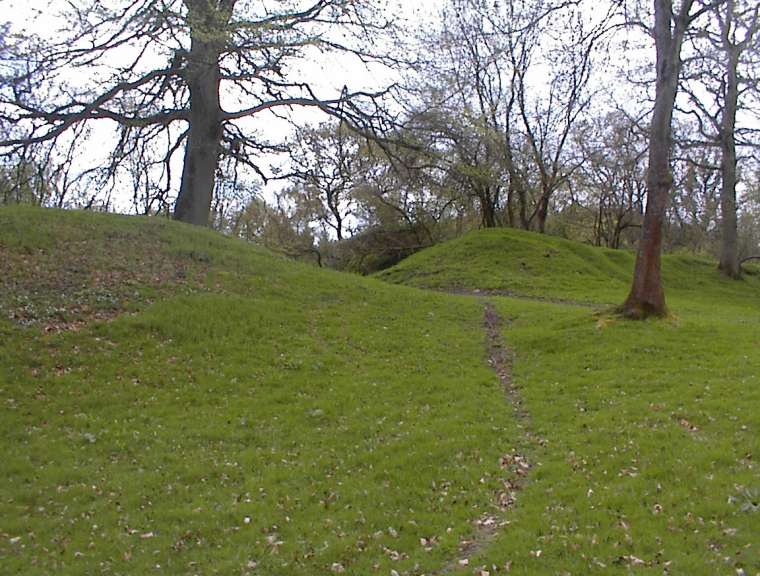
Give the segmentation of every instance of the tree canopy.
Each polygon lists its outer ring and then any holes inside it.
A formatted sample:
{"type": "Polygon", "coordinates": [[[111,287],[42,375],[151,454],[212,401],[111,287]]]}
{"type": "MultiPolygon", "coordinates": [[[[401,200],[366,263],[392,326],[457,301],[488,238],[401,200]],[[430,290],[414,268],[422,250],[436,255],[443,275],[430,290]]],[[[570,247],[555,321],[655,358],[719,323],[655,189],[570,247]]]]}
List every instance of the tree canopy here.
{"type": "Polygon", "coordinates": [[[183,154],[181,184],[174,211],[176,218],[197,224],[207,224],[218,172],[226,160],[236,169],[242,166],[265,178],[271,173],[261,162],[261,156],[279,149],[252,120],[265,111],[275,112],[297,106],[313,107],[370,130],[382,120],[376,106],[362,107],[362,102],[372,102],[379,94],[352,92],[346,87],[327,96],[314,87],[299,65],[306,59],[327,54],[351,54],[366,62],[383,60],[380,51],[372,51],[389,24],[373,0],[333,0],[265,2],[238,0],[144,0],[137,2],[70,1],[61,17],[67,28],[53,39],[30,37],[18,39],[7,48],[13,71],[4,78],[0,99],[0,115],[7,130],[0,143],[4,153],[26,158],[34,145],[60,145],[97,121],[115,121],[120,131],[103,175],[113,181],[131,158],[141,157],[140,170],[148,171],[156,194],[166,196],[174,183],[175,158],[183,154]]]}
{"type": "Polygon", "coordinates": [[[4,200],[111,209],[113,197],[131,196],[132,211],[168,214],[185,221],[272,243],[282,237],[288,254],[302,253],[328,264],[392,260],[353,255],[353,249],[386,251],[379,244],[391,241],[402,255],[475,227],[507,226],[566,236],[614,248],[637,248],[639,256],[631,294],[622,310],[629,316],[663,315],[666,310],[659,269],[662,249],[681,248],[712,253],[727,276],[738,278],[742,260],[760,252],[754,198],[758,184],[760,7],[746,0],[504,1],[446,0],[416,8],[373,0],[142,0],[137,2],[78,0],[61,4],[60,30],[48,36],[21,34],[12,26],[0,26],[0,151],[4,200]],[[275,180],[281,184],[261,197],[260,187],[275,180]]]}

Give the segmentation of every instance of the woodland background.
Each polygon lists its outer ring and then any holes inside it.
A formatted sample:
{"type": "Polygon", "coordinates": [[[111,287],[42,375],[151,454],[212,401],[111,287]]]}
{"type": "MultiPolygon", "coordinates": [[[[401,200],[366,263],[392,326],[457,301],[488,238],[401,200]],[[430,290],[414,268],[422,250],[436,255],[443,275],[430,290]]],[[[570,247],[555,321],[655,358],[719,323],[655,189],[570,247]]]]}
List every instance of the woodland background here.
{"type": "Polygon", "coordinates": [[[318,265],[368,273],[384,268],[420,249],[480,227],[512,226],[614,248],[636,248],[645,214],[652,117],[656,86],[653,20],[659,4],[676,32],[685,13],[669,161],[672,183],[664,219],[664,249],[720,256],[729,235],[737,261],[760,254],[760,167],[758,151],[758,5],[747,0],[671,3],[504,0],[451,0],[421,4],[417,11],[371,1],[266,2],[148,1],[134,3],[82,2],[40,7],[55,32],[31,32],[13,20],[0,29],[0,202],[178,216],[179,198],[189,185],[188,166],[205,164],[195,221],[318,265]],[[198,64],[202,49],[213,56],[213,67],[198,64]],[[203,130],[212,135],[204,145],[197,135],[203,130]],[[725,159],[730,136],[734,158],[725,159]],[[726,166],[736,167],[727,183],[726,166]]]}

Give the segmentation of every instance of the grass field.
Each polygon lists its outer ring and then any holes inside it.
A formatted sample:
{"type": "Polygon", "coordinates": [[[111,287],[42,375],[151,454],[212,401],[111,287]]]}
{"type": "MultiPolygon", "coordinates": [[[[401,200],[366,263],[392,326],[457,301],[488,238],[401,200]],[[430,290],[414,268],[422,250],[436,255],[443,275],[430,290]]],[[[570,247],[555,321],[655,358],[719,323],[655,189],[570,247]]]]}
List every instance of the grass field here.
{"type": "Polygon", "coordinates": [[[754,275],[737,284],[719,279],[712,264],[695,258],[668,258],[664,264],[673,316],[665,321],[632,323],[569,301],[613,304],[624,298],[632,256],[512,231],[481,232],[419,254],[380,276],[385,280],[441,290],[491,290],[564,301],[557,303],[488,295],[505,320],[504,334],[513,354],[513,381],[519,388],[528,418],[517,420],[496,375],[487,364],[482,298],[454,296],[331,272],[293,263],[232,239],[166,221],[82,213],[0,208],[0,459],[0,574],[373,574],[392,575],[472,574],[484,567],[492,574],[760,574],[760,440],[760,281],[754,275]],[[507,511],[500,506],[518,453],[533,465],[507,511]],[[484,539],[483,519],[502,525],[484,539]]]}

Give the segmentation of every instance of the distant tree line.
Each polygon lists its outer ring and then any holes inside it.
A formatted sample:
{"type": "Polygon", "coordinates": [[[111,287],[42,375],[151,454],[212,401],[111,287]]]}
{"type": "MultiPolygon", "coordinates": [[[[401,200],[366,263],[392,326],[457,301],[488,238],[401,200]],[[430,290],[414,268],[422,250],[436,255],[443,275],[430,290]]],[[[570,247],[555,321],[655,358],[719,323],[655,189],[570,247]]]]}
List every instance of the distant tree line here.
{"type": "Polygon", "coordinates": [[[85,0],[67,3],[72,36],[53,40],[14,36],[9,27],[0,27],[0,201],[110,209],[114,191],[129,192],[134,212],[170,214],[189,223],[207,225],[320,264],[370,273],[420,249],[478,227],[507,226],[554,234],[612,248],[636,248],[638,255],[631,292],[620,312],[633,318],[667,313],[659,270],[661,250],[688,250],[715,256],[724,275],[739,278],[742,260],[760,254],[760,85],[760,5],[751,0],[612,0],[608,2],[545,0],[446,0],[439,13],[414,30],[372,0],[324,0],[247,3],[234,0],[149,0],[109,5],[85,0]],[[383,67],[395,83],[372,90],[347,86],[333,94],[293,73],[319,53],[354,58],[368,66],[383,67]],[[107,156],[97,165],[86,165],[78,154],[99,123],[118,127],[107,156]],[[288,141],[272,141],[262,134],[260,120],[284,120],[295,125],[288,141]],[[319,123],[298,122],[289,112],[299,106],[325,114],[319,123]],[[281,181],[276,198],[260,197],[261,182],[281,181]],[[73,68],[89,70],[87,77],[71,76],[73,68]]]}

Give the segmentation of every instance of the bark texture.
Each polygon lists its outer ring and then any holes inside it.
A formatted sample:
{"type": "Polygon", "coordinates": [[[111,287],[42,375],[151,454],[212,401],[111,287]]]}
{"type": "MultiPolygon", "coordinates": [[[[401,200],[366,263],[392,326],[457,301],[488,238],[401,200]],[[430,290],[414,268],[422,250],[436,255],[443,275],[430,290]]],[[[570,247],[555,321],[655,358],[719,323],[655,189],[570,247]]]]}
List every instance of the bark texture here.
{"type": "Polygon", "coordinates": [[[670,165],[672,127],[672,119],[681,67],[680,53],[685,32],[689,22],[689,13],[693,0],[683,0],[680,13],[674,14],[671,0],[654,0],[655,14],[655,25],[654,32],[657,56],[656,62],[657,70],[655,103],[650,129],[649,162],[647,176],[647,204],[637,256],[631,292],[621,308],[622,315],[633,318],[645,318],[651,316],[663,316],[667,314],[667,310],[661,275],[661,258],[663,235],[663,226],[673,181],[670,165]]]}
{"type": "Polygon", "coordinates": [[[226,22],[229,17],[227,10],[216,6],[207,0],[186,0],[191,32],[191,46],[184,74],[190,93],[189,128],[180,191],[175,205],[174,218],[187,223],[204,226],[209,225],[209,214],[215,186],[222,134],[222,112],[219,93],[220,79],[219,57],[224,43],[226,22]]]}
{"type": "Polygon", "coordinates": [[[721,225],[722,241],[719,268],[727,277],[738,279],[741,274],[738,252],[738,235],[736,194],[737,162],[735,131],[739,89],[738,69],[740,49],[731,41],[731,31],[733,26],[734,0],[726,0],[726,17],[722,24],[722,38],[723,48],[726,58],[726,66],[724,106],[720,132],[722,185],[721,196],[721,225]]]}

